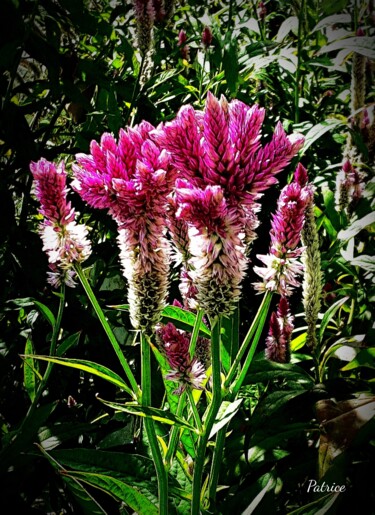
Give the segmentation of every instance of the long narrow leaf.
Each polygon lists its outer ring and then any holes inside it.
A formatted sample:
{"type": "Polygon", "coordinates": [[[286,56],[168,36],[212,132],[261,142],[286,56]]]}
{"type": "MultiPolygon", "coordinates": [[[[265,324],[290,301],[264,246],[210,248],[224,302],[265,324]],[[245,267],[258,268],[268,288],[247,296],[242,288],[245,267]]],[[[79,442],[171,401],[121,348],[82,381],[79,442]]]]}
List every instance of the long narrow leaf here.
{"type": "MultiPolygon", "coordinates": [[[[134,393],[132,391],[124,382],[120,376],[106,367],[97,363],[85,360],[65,358],[56,358],[47,356],[35,355],[34,358],[37,359],[77,369],[91,374],[100,377],[106,381],[111,383],[117,386],[128,393],[130,396],[134,397],[134,393]]],[[[30,356],[24,356],[26,358],[30,356]]]]}
{"type": "Polygon", "coordinates": [[[341,306],[345,304],[349,297],[347,296],[341,299],[340,299],[331,306],[330,307],[326,312],[323,317],[320,328],[319,334],[319,338],[320,342],[322,342],[324,333],[330,321],[341,306]]]}
{"type": "Polygon", "coordinates": [[[121,404],[113,402],[103,400],[98,397],[101,402],[117,411],[120,411],[143,417],[147,417],[157,421],[171,425],[177,424],[178,425],[186,428],[195,432],[199,432],[194,427],[182,419],[171,413],[160,409],[130,404],[121,404]]]}
{"type": "Polygon", "coordinates": [[[107,475],[75,471],[64,472],[64,476],[76,479],[87,484],[97,488],[122,501],[133,510],[137,513],[151,515],[158,515],[158,508],[144,495],[136,489],[117,479],[107,475]]]}

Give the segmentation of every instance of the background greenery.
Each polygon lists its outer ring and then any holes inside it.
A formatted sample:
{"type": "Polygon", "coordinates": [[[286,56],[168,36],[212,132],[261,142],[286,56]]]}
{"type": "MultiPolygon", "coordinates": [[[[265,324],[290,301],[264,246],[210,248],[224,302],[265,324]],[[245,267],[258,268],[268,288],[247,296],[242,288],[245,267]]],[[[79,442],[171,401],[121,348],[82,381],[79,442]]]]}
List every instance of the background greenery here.
{"type": "MultiPolygon", "coordinates": [[[[300,157],[316,187],[316,213],[324,278],[320,329],[322,384],[316,384],[310,352],[304,345],[305,328],[300,294],[292,297],[297,328],[294,334],[292,365],[282,366],[265,362],[260,351],[242,390],[245,402],[231,424],[219,485],[225,485],[218,497],[216,513],[242,513],[257,498],[255,513],[351,513],[370,513],[368,506],[374,505],[374,491],[371,483],[375,441],[373,420],[363,425],[357,412],[359,394],[373,394],[373,336],[371,303],[374,295],[372,192],[373,146],[366,131],[351,122],[351,88],[353,52],[366,56],[366,107],[374,105],[374,10],[372,2],[312,0],[266,1],[264,13],[255,1],[177,1],[172,18],[158,20],[154,28],[154,48],[146,74],[136,44],[134,11],[130,1],[35,0],[2,0],[0,21],[1,115],[0,140],[0,328],[0,418],[2,433],[1,484],[3,513],[132,513],[120,488],[115,482],[100,485],[79,482],[74,474],[66,475],[64,469],[107,474],[143,489],[153,501],[155,494],[154,472],[138,422],[130,414],[115,415],[97,402],[95,395],[118,401],[116,388],[94,376],[55,366],[41,402],[14,445],[12,440],[27,413],[33,393],[20,354],[27,353],[48,354],[51,329],[47,308],[56,314],[59,299],[46,282],[47,262],[37,230],[39,219],[28,163],[43,156],[52,161],[65,156],[69,164],[77,152],[87,152],[91,140],[143,119],[155,124],[173,118],[181,105],[191,103],[197,108],[203,107],[207,91],[266,107],[265,133],[269,136],[278,119],[288,131],[300,131],[308,137],[300,157]],[[362,158],[360,167],[366,174],[366,192],[350,214],[338,213],[334,199],[335,184],[349,132],[362,158]],[[346,482],[348,491],[339,498],[307,494],[307,479],[317,477],[318,460],[325,452],[329,467],[325,481],[346,482]],[[212,43],[207,49],[200,42],[205,25],[214,33],[212,43]],[[180,29],[186,31],[188,56],[177,43],[180,29]],[[359,26],[366,30],[363,38],[355,37],[359,26]]],[[[126,287],[119,267],[115,224],[102,212],[89,210],[76,195],[72,197],[83,220],[90,225],[94,251],[89,263],[91,284],[103,306],[126,302],[126,287]]],[[[67,356],[99,362],[120,373],[116,357],[107,351],[105,336],[81,288],[67,291],[62,338],[67,356]]],[[[131,345],[133,337],[126,312],[105,311],[125,352],[139,375],[139,348],[131,345]]],[[[276,187],[264,197],[258,240],[254,244],[252,262],[268,249],[269,215],[274,210],[278,192],[276,187]]],[[[256,276],[249,270],[241,307],[241,332],[245,332],[260,303],[251,286],[256,276]]],[[[163,389],[155,380],[154,404],[161,404],[163,389]]],[[[175,504],[176,513],[186,513],[184,501],[175,504]]],[[[279,178],[282,186],[293,170],[292,166],[279,178]]],[[[183,489],[183,481],[176,469],[176,485],[183,489]]],[[[371,418],[373,406],[370,402],[364,422],[371,418]]],[[[178,288],[172,285],[171,302],[178,288]]]]}

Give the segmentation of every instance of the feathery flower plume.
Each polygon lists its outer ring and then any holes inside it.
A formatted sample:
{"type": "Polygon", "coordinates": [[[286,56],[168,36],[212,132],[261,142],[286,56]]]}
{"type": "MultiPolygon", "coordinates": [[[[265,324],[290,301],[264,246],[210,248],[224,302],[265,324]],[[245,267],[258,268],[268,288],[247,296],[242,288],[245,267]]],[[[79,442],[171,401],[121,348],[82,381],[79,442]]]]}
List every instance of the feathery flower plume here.
{"type": "Polygon", "coordinates": [[[190,105],[181,108],[176,119],[155,131],[152,135],[159,144],[170,152],[173,166],[179,171],[180,177],[176,183],[176,201],[179,206],[175,216],[187,223],[190,242],[189,272],[197,289],[197,301],[210,317],[230,313],[240,296],[241,284],[248,260],[247,251],[250,243],[255,238],[254,229],[258,226],[257,212],[260,206],[257,202],[262,192],[277,181],[275,175],[288,165],[290,161],[302,146],[303,138],[299,136],[286,136],[281,124],[277,125],[271,141],[263,147],[260,142],[262,125],[265,113],[263,109],[256,106],[251,107],[237,100],[229,102],[223,97],[219,100],[208,93],[204,112],[194,110],[190,105]]]}
{"type": "Polygon", "coordinates": [[[300,241],[301,233],[304,224],[306,207],[311,200],[313,193],[311,186],[307,184],[307,173],[304,167],[299,163],[294,175],[294,181],[282,189],[278,202],[277,212],[273,215],[271,225],[271,240],[270,253],[266,255],[256,255],[267,267],[254,267],[254,271],[264,280],[254,285],[257,290],[261,292],[268,290],[277,292],[284,297],[292,294],[292,288],[300,285],[297,276],[301,274],[303,267],[299,260],[304,248],[297,248],[300,241]]]}
{"type": "Polygon", "coordinates": [[[156,14],[153,2],[153,0],[134,0],[134,11],[136,20],[137,38],[138,45],[140,52],[144,57],[150,49],[152,44],[153,36],[153,28],[156,17],[156,14]]]}
{"type": "Polygon", "coordinates": [[[294,327],[293,322],[294,319],[290,312],[288,300],[284,297],[281,297],[277,310],[278,311],[272,313],[270,320],[269,332],[266,341],[266,347],[265,356],[270,360],[281,363],[286,363],[290,361],[290,350],[289,345],[294,327]]]}
{"type": "Polygon", "coordinates": [[[91,245],[87,238],[87,229],[85,225],[77,224],[75,220],[76,214],[67,198],[68,190],[66,183],[67,176],[64,163],[57,165],[41,158],[38,162],[31,162],[30,168],[35,184],[35,194],[41,205],[39,212],[45,217],[40,227],[40,232],[43,243],[43,250],[47,252],[49,264],[48,282],[56,288],[63,283],[71,287],[75,286],[74,278],[75,272],[73,268],[75,263],[81,263],[87,259],[91,253],[91,245]]]}
{"type": "Polygon", "coordinates": [[[322,281],[321,262],[319,246],[319,239],[315,219],[314,210],[313,195],[306,208],[305,215],[305,221],[301,236],[302,241],[304,248],[302,259],[304,267],[303,290],[303,302],[307,327],[307,331],[306,344],[313,349],[317,348],[316,328],[321,305],[322,287],[322,281]]]}
{"type": "Polygon", "coordinates": [[[130,306],[130,317],[134,327],[150,331],[158,321],[167,297],[169,266],[169,246],[165,234],[167,197],[171,190],[175,179],[174,173],[169,164],[169,158],[165,150],[160,150],[149,138],[149,132],[155,128],[146,121],[132,129],[120,130],[118,144],[112,135],[106,133],[102,135],[100,145],[94,140],[91,144],[91,155],[77,154],[77,163],[73,167],[76,180],[73,187],[87,203],[94,207],[107,209],[118,225],[119,233],[118,240],[121,251],[120,256],[124,274],[128,282],[128,299],[130,306]]]}
{"type": "Polygon", "coordinates": [[[171,369],[166,376],[166,379],[178,382],[180,386],[174,393],[181,394],[187,387],[202,390],[202,384],[205,378],[205,366],[195,357],[191,359],[189,353],[189,349],[190,339],[187,333],[176,328],[172,323],[169,323],[157,329],[157,335],[168,362],[171,369]]]}

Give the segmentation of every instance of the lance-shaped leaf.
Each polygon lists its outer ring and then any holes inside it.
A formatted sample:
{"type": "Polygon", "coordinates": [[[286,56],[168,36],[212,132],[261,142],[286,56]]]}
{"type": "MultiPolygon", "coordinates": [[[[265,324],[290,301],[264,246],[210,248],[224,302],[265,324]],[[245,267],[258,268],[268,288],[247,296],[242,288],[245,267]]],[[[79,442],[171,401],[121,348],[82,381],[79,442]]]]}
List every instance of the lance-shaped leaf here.
{"type": "Polygon", "coordinates": [[[107,475],[77,471],[65,471],[64,476],[76,479],[81,483],[84,483],[99,489],[122,501],[133,510],[137,513],[151,515],[158,515],[158,509],[148,498],[135,488],[130,486],[116,478],[107,475]]]}
{"type": "Polygon", "coordinates": [[[41,378],[36,365],[33,354],[34,354],[34,349],[32,341],[30,338],[27,338],[25,346],[25,352],[29,357],[24,359],[23,367],[24,371],[24,385],[27,392],[31,401],[33,402],[36,394],[37,386],[37,376],[40,380],[41,378]]]}
{"type": "MultiPolygon", "coordinates": [[[[195,324],[196,316],[194,313],[185,310],[177,306],[166,306],[162,312],[162,323],[166,324],[170,322],[174,324],[177,328],[189,332],[191,332],[195,324]]],[[[201,336],[210,337],[210,331],[205,324],[201,322],[199,330],[201,336]]],[[[129,311],[129,304],[123,304],[121,305],[112,305],[108,307],[122,311],[129,311]]]]}
{"type": "MultiPolygon", "coordinates": [[[[128,393],[131,397],[135,397],[134,393],[126,384],[120,376],[111,370],[104,366],[91,361],[85,360],[66,358],[57,358],[49,356],[35,355],[34,358],[37,359],[77,369],[97,376],[108,382],[112,383],[128,393]]],[[[23,356],[27,358],[31,356],[23,356]]]]}
{"type": "Polygon", "coordinates": [[[56,322],[56,321],[54,316],[50,309],[45,305],[37,300],[32,300],[35,305],[39,310],[45,319],[50,323],[53,328],[56,322]]]}
{"type": "Polygon", "coordinates": [[[178,425],[198,433],[198,430],[188,423],[170,412],[164,411],[160,409],[156,408],[140,406],[136,404],[129,404],[131,403],[122,404],[114,402],[107,401],[97,397],[101,402],[117,411],[120,411],[143,417],[147,417],[159,422],[161,422],[170,425],[178,425]]]}
{"type": "Polygon", "coordinates": [[[243,399],[239,399],[233,402],[223,401],[221,405],[214,424],[210,433],[209,439],[211,438],[223,427],[231,420],[238,411],[243,399]]]}
{"type": "Polygon", "coordinates": [[[324,333],[330,321],[341,306],[345,304],[345,302],[350,298],[347,296],[343,298],[338,300],[338,301],[331,305],[324,315],[320,326],[319,334],[319,338],[320,342],[322,342],[324,333]]]}

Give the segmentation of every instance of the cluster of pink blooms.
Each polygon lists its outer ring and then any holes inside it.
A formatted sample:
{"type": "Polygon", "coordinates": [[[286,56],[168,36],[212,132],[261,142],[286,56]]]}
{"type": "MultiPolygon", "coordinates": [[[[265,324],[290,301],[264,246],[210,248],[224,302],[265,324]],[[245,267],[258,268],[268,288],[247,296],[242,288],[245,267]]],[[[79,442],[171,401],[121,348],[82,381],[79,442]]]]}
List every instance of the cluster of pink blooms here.
{"type": "Polygon", "coordinates": [[[166,235],[166,215],[167,197],[171,192],[175,178],[175,172],[169,165],[169,157],[166,150],[162,150],[151,140],[149,136],[154,127],[145,121],[137,127],[120,131],[118,143],[111,134],[103,134],[100,144],[91,142],[91,155],[77,154],[77,164],[73,165],[75,180],[72,186],[91,207],[106,208],[118,224],[119,232],[118,240],[121,251],[120,257],[125,277],[128,281],[128,296],[131,320],[134,327],[150,330],[154,327],[166,302],[169,280],[169,245],[166,235]]]}
{"type": "MultiPolygon", "coordinates": [[[[157,335],[160,341],[163,350],[166,356],[171,369],[166,376],[166,379],[179,383],[179,387],[174,393],[179,394],[188,386],[192,388],[201,390],[203,381],[206,377],[205,372],[205,367],[203,363],[195,357],[191,358],[189,352],[190,338],[189,334],[176,328],[172,322],[162,326],[157,329],[157,335]]],[[[204,344],[203,339],[196,344],[204,344]]]]}
{"type": "Polygon", "coordinates": [[[257,106],[250,107],[238,100],[229,102],[223,97],[219,100],[209,93],[204,111],[197,111],[190,105],[182,107],[174,120],[154,132],[153,136],[158,144],[170,153],[172,162],[179,174],[176,184],[175,195],[177,205],[176,218],[186,224],[188,236],[188,250],[189,256],[186,269],[197,290],[196,300],[210,317],[230,313],[239,299],[241,285],[248,261],[248,246],[255,237],[254,230],[258,226],[257,212],[260,206],[257,202],[262,192],[277,181],[275,175],[288,165],[303,144],[302,136],[287,136],[279,122],[276,128],[271,141],[262,147],[260,140],[265,111],[257,106]]]}
{"type": "Polygon", "coordinates": [[[265,354],[267,358],[273,361],[281,363],[285,363],[289,361],[290,357],[289,345],[292,333],[294,328],[293,323],[293,317],[290,312],[288,301],[286,297],[281,297],[278,307],[276,312],[273,312],[270,319],[269,332],[266,341],[266,349],[265,354]]]}
{"type": "Polygon", "coordinates": [[[256,255],[267,267],[254,267],[254,271],[264,280],[255,284],[257,290],[263,292],[267,290],[277,292],[283,296],[290,296],[294,287],[299,286],[298,275],[302,274],[303,266],[299,260],[304,248],[298,247],[305,218],[305,211],[313,196],[313,189],[307,182],[307,172],[300,163],[295,172],[293,181],[282,189],[278,202],[277,210],[272,219],[271,228],[271,243],[269,255],[256,255]]]}
{"type": "Polygon", "coordinates": [[[74,278],[75,274],[74,263],[82,263],[91,255],[91,245],[87,238],[87,229],[85,225],[75,223],[76,213],[67,199],[68,189],[66,183],[67,176],[63,161],[57,166],[42,158],[37,163],[31,162],[30,167],[35,183],[35,194],[41,205],[39,212],[43,215],[44,219],[41,225],[40,231],[43,243],[43,250],[47,253],[49,264],[48,281],[52,286],[57,287],[64,283],[71,287],[75,286],[74,278]]]}
{"type": "Polygon", "coordinates": [[[364,175],[353,165],[348,158],[344,163],[340,172],[338,173],[336,181],[336,203],[337,207],[340,211],[346,208],[350,204],[355,205],[363,195],[364,187],[364,175]]]}

